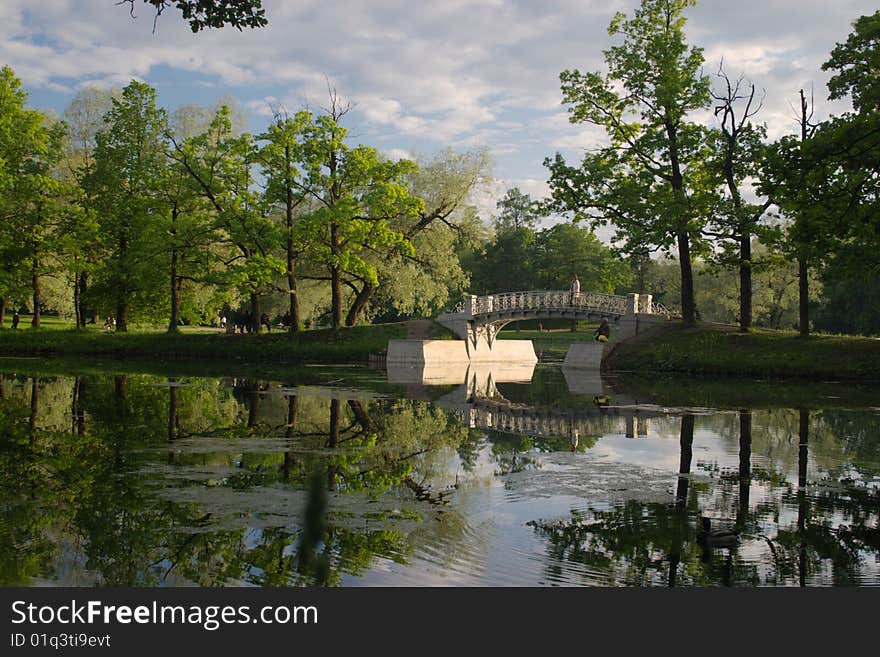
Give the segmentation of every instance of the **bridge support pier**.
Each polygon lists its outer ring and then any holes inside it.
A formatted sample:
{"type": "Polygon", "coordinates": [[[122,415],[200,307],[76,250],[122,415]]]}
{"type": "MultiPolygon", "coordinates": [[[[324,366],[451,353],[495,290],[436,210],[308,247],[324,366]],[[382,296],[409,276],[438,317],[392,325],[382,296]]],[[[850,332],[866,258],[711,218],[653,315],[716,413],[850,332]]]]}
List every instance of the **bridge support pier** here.
{"type": "Polygon", "coordinates": [[[390,340],[387,351],[386,362],[398,364],[409,364],[414,366],[439,365],[461,363],[501,363],[534,364],[538,361],[531,340],[498,340],[490,344],[484,337],[478,336],[475,344],[470,340],[390,340]]]}

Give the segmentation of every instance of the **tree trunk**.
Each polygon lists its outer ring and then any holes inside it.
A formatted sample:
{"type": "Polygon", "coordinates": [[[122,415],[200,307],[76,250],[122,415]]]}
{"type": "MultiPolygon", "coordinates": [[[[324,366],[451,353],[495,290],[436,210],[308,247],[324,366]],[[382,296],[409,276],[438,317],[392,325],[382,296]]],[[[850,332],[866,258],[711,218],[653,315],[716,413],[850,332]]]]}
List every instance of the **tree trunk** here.
{"type": "Polygon", "coordinates": [[[331,253],[332,263],[330,267],[331,279],[331,286],[332,324],[334,329],[339,329],[342,325],[342,280],[341,271],[337,263],[340,249],[339,226],[335,223],[331,225],[331,253]]]}
{"type": "Polygon", "coordinates": [[[129,306],[127,299],[122,296],[120,296],[117,301],[117,305],[116,326],[115,330],[119,332],[127,332],[127,321],[129,306]]]}
{"type": "Polygon", "coordinates": [[[292,245],[291,240],[288,240],[288,282],[290,298],[289,305],[290,325],[289,330],[294,333],[302,331],[302,323],[300,315],[300,311],[297,284],[296,269],[296,259],[292,253],[292,245]]]}
{"type": "Polygon", "coordinates": [[[168,424],[168,442],[171,443],[177,438],[179,431],[178,389],[173,378],[169,380],[169,401],[168,424]]]}
{"type": "Polygon", "coordinates": [[[171,256],[170,291],[171,297],[170,318],[167,333],[175,333],[179,332],[179,284],[177,272],[178,266],[178,255],[176,247],[172,247],[171,256]]]}
{"type": "Polygon", "coordinates": [[[740,237],[740,262],[739,266],[740,284],[740,332],[747,332],[750,330],[752,321],[752,282],[751,259],[751,240],[750,235],[743,233],[740,237]]]}
{"type": "Polygon", "coordinates": [[[252,292],[250,296],[251,312],[251,320],[249,329],[251,332],[258,333],[261,331],[261,325],[260,321],[261,313],[261,295],[257,292],[252,292]]]}
{"type": "Polygon", "coordinates": [[[290,297],[289,302],[289,310],[290,322],[289,331],[293,333],[301,331],[301,325],[296,272],[296,255],[294,250],[293,233],[293,214],[294,206],[292,173],[293,169],[291,162],[291,147],[285,146],[286,166],[286,223],[287,235],[286,244],[288,285],[290,297]]]}
{"type": "Polygon", "coordinates": [[[800,255],[798,259],[799,293],[799,336],[805,338],[809,336],[809,297],[808,274],[808,265],[806,256],[800,255]]]}
{"type": "Polygon", "coordinates": [[[685,232],[679,232],[677,236],[681,276],[681,296],[682,318],[686,326],[693,326],[696,322],[696,309],[694,296],[693,272],[690,253],[689,235],[685,232]]]}
{"type": "Polygon", "coordinates": [[[84,320],[81,311],[80,295],[78,281],[78,276],[75,276],[73,283],[73,302],[75,314],[75,325],[78,330],[84,326],[84,320]]]}
{"type": "Polygon", "coordinates": [[[7,299],[4,297],[0,297],[0,329],[5,322],[5,316],[7,305],[7,299]]]}
{"type": "Polygon", "coordinates": [[[364,310],[377,288],[370,283],[365,283],[363,288],[358,292],[354,301],[346,317],[346,326],[355,326],[361,314],[364,310]]]}
{"type": "Polygon", "coordinates": [[[37,425],[37,421],[39,410],[39,388],[40,377],[37,375],[31,379],[31,390],[30,411],[28,423],[28,432],[31,445],[34,442],[37,425]]]}
{"type": "MultiPolygon", "coordinates": [[[[81,328],[85,328],[87,322],[88,312],[86,305],[86,298],[88,287],[88,280],[89,276],[88,272],[81,272],[78,277],[78,283],[77,281],[79,305],[78,312],[81,319],[81,328]]],[[[97,320],[95,316],[95,323],[97,320]]]]}
{"type": "Polygon", "coordinates": [[[809,423],[809,409],[799,409],[799,448],[798,471],[798,490],[797,494],[798,506],[798,518],[797,522],[799,539],[799,583],[801,587],[806,587],[807,561],[807,542],[808,516],[809,508],[807,496],[807,490],[809,423]]]}
{"type": "MultiPolygon", "coordinates": [[[[121,285],[118,293],[117,302],[116,331],[121,332],[127,332],[128,300],[128,291],[124,288],[130,283],[126,278],[125,285],[121,285]]],[[[119,236],[119,259],[120,263],[125,262],[127,254],[127,239],[124,233],[119,236]]]]}
{"type": "Polygon", "coordinates": [[[170,232],[172,241],[170,269],[170,303],[171,303],[169,323],[167,333],[177,333],[179,325],[179,292],[178,269],[178,250],[176,245],[177,235],[177,231],[176,224],[178,216],[178,211],[176,207],[172,209],[171,218],[172,227],[170,232]]]}
{"type": "Polygon", "coordinates": [[[285,434],[286,444],[282,469],[284,481],[288,481],[290,476],[291,456],[290,446],[293,440],[297,417],[298,407],[298,399],[297,395],[290,395],[288,398],[288,409],[286,430],[285,434]]]}
{"type": "Polygon", "coordinates": [[[33,315],[31,323],[33,328],[39,328],[41,321],[41,304],[42,300],[41,289],[41,281],[39,273],[39,259],[36,252],[36,244],[32,268],[32,281],[33,303],[33,315]]]}
{"type": "Polygon", "coordinates": [[[669,565],[668,586],[673,588],[677,582],[677,573],[687,530],[687,504],[689,481],[693,451],[693,438],[695,422],[695,415],[684,415],[681,420],[680,437],[680,458],[679,475],[676,490],[676,500],[672,522],[676,526],[669,555],[670,561],[669,565]]]}
{"type": "MultiPolygon", "coordinates": [[[[331,450],[336,448],[339,444],[340,432],[341,408],[341,403],[339,399],[331,399],[330,404],[330,415],[329,432],[327,446],[331,450]]],[[[330,465],[328,469],[328,477],[327,482],[328,486],[328,490],[332,491],[336,489],[338,470],[335,460],[330,459],[330,465]]]]}
{"type": "Polygon", "coordinates": [[[739,501],[736,525],[741,532],[744,528],[748,518],[751,477],[752,413],[747,410],[739,410],[740,435],[739,446],[739,501]]]}

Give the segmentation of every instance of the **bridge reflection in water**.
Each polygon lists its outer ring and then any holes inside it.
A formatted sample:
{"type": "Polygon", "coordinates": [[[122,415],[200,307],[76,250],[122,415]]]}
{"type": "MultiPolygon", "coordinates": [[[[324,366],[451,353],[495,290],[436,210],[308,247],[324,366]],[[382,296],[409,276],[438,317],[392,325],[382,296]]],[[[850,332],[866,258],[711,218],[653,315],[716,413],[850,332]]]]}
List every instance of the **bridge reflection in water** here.
{"type": "Polygon", "coordinates": [[[580,436],[617,434],[632,437],[649,435],[651,418],[667,415],[666,409],[636,404],[630,399],[610,396],[610,389],[598,371],[562,367],[562,371],[569,391],[573,395],[569,407],[555,406],[535,406],[508,400],[499,389],[499,383],[530,384],[535,368],[535,364],[467,363],[451,363],[447,365],[404,366],[388,363],[388,382],[406,385],[410,396],[433,400],[434,404],[458,415],[467,426],[515,434],[545,437],[568,437],[575,445],[580,436]],[[439,386],[455,386],[437,399],[430,392],[439,386]]]}

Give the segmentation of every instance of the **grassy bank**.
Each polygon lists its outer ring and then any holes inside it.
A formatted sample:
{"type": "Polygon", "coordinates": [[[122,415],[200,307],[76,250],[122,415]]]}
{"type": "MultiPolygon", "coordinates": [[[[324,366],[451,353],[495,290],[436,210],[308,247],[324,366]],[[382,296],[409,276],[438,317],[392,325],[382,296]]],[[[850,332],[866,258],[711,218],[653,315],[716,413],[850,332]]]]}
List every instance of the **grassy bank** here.
{"type": "Polygon", "coordinates": [[[164,360],[207,359],[285,364],[324,363],[344,364],[368,361],[369,356],[385,351],[389,339],[402,338],[406,333],[402,323],[339,329],[313,330],[294,335],[282,332],[247,335],[216,332],[186,333],[175,335],[158,332],[107,333],[90,330],[69,330],[33,329],[0,331],[0,355],[59,356],[154,359],[164,360]]]}
{"type": "Polygon", "coordinates": [[[717,325],[702,325],[691,329],[679,326],[644,335],[619,345],[606,361],[605,366],[609,370],[668,372],[773,378],[794,377],[821,380],[855,379],[880,381],[880,339],[851,336],[814,335],[802,340],[794,331],[756,330],[746,334],[739,333],[733,327],[717,325]]]}
{"type": "Polygon", "coordinates": [[[516,330],[510,326],[498,333],[499,339],[524,340],[532,340],[535,351],[541,362],[561,362],[573,342],[593,341],[595,324],[579,323],[578,330],[573,333],[569,328],[538,331],[534,330],[516,330]]]}

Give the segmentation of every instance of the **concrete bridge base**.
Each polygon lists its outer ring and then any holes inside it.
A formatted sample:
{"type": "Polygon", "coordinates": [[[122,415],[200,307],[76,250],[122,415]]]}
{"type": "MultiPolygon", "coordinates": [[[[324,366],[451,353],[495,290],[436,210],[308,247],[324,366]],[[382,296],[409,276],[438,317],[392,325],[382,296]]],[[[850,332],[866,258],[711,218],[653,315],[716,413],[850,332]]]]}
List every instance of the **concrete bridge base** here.
{"type": "Polygon", "coordinates": [[[485,339],[478,339],[476,346],[464,340],[392,340],[388,343],[386,362],[394,364],[425,365],[440,365],[454,363],[511,363],[534,364],[538,360],[531,340],[497,340],[490,346],[485,339]]]}

